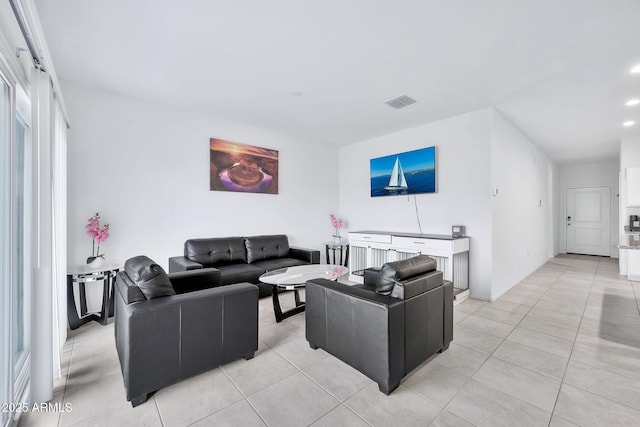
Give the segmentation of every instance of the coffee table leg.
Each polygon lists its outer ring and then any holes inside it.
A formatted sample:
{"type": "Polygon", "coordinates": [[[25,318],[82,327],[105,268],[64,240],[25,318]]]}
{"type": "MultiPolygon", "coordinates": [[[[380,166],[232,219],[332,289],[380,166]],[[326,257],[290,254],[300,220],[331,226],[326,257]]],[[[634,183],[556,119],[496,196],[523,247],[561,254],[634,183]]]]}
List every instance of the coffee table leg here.
{"type": "Polygon", "coordinates": [[[277,286],[273,286],[272,298],[273,302],[275,318],[277,323],[279,323],[283,320],[294,315],[305,311],[305,303],[300,300],[299,293],[298,289],[294,290],[294,295],[296,307],[290,310],[283,312],[279,301],[278,290],[277,286]]]}
{"type": "Polygon", "coordinates": [[[278,290],[277,286],[273,286],[272,295],[272,296],[274,311],[276,322],[280,322],[284,319],[279,300],[278,294],[278,290]]]}
{"type": "Polygon", "coordinates": [[[300,298],[299,291],[298,289],[295,289],[294,292],[295,303],[296,307],[300,306],[304,304],[304,302],[301,302],[300,298]]]}

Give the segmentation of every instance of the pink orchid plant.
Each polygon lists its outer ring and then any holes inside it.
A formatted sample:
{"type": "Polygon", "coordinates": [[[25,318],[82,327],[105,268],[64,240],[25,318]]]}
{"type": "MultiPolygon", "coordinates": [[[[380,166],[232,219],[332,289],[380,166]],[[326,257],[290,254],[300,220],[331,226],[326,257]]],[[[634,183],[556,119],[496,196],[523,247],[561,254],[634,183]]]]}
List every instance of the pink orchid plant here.
{"type": "Polygon", "coordinates": [[[331,272],[331,278],[334,279],[335,279],[343,275],[344,273],[343,267],[341,266],[334,266],[331,272]]]}
{"type": "Polygon", "coordinates": [[[340,238],[340,229],[342,229],[343,225],[342,219],[337,218],[335,215],[331,214],[330,217],[331,222],[333,227],[336,231],[334,237],[339,238],[340,238]]]}
{"type": "Polygon", "coordinates": [[[100,220],[100,213],[98,212],[88,219],[87,225],[85,227],[86,232],[92,239],[92,256],[87,258],[87,263],[90,263],[94,260],[99,257],[103,257],[105,255],[99,253],[99,249],[100,243],[106,241],[109,236],[109,223],[101,227],[100,220]]]}

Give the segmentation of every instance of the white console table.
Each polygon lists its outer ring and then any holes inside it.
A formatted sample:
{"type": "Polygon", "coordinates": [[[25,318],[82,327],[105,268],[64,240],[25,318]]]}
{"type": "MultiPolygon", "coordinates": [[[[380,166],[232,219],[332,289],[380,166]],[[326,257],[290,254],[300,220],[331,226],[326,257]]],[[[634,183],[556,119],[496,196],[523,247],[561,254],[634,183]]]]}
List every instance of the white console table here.
{"type": "Polygon", "coordinates": [[[387,262],[407,259],[421,254],[428,255],[436,260],[438,270],[443,272],[444,278],[453,282],[456,296],[464,298],[468,295],[469,281],[469,255],[470,241],[469,237],[454,237],[447,235],[435,235],[397,232],[369,231],[348,232],[350,245],[349,262],[349,280],[359,283],[363,282],[363,270],[372,267],[380,267],[387,262]]]}

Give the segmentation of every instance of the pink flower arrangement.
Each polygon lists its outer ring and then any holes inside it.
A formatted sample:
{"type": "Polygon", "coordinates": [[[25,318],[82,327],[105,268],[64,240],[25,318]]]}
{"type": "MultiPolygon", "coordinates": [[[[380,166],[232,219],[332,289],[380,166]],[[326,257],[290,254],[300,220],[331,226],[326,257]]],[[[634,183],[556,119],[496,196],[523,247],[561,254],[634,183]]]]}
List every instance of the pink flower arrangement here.
{"type": "Polygon", "coordinates": [[[105,256],[99,253],[99,248],[100,244],[108,239],[109,235],[109,223],[101,227],[100,220],[100,213],[97,213],[88,219],[87,225],[85,227],[86,232],[92,239],[92,256],[87,259],[87,264],[91,262],[96,258],[105,256]]]}
{"type": "Polygon", "coordinates": [[[331,214],[330,217],[331,222],[333,227],[336,231],[335,237],[339,238],[340,236],[340,230],[343,226],[343,224],[342,220],[336,217],[335,215],[331,214]]]}
{"type": "Polygon", "coordinates": [[[332,279],[335,279],[339,277],[344,274],[343,271],[343,267],[341,266],[337,266],[333,267],[331,274],[332,279]]]}

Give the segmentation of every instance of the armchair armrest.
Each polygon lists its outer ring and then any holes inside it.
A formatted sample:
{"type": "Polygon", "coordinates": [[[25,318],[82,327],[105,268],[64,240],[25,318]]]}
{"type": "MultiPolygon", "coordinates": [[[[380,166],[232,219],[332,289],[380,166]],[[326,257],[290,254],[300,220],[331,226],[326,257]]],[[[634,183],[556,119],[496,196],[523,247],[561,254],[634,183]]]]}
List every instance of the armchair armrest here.
{"type": "Polygon", "coordinates": [[[371,288],[375,288],[376,283],[381,273],[381,269],[379,268],[368,268],[364,270],[364,285],[367,287],[371,288]]]}
{"type": "Polygon", "coordinates": [[[320,264],[320,250],[314,250],[310,249],[295,247],[289,247],[289,253],[291,257],[305,261],[311,264],[320,264]]]}
{"type": "Polygon", "coordinates": [[[442,285],[443,281],[443,273],[436,270],[428,273],[401,281],[395,281],[394,286],[391,293],[391,297],[403,300],[407,300],[420,294],[430,291],[430,290],[442,285]]]}
{"type": "Polygon", "coordinates": [[[169,257],[169,271],[170,273],[190,270],[199,269],[203,268],[203,265],[187,258],[183,256],[179,256],[175,257],[169,257]]]}
{"type": "Polygon", "coordinates": [[[175,272],[168,274],[168,276],[174,289],[177,294],[181,294],[216,287],[221,285],[221,272],[215,268],[204,268],[200,269],[175,272]]]}

